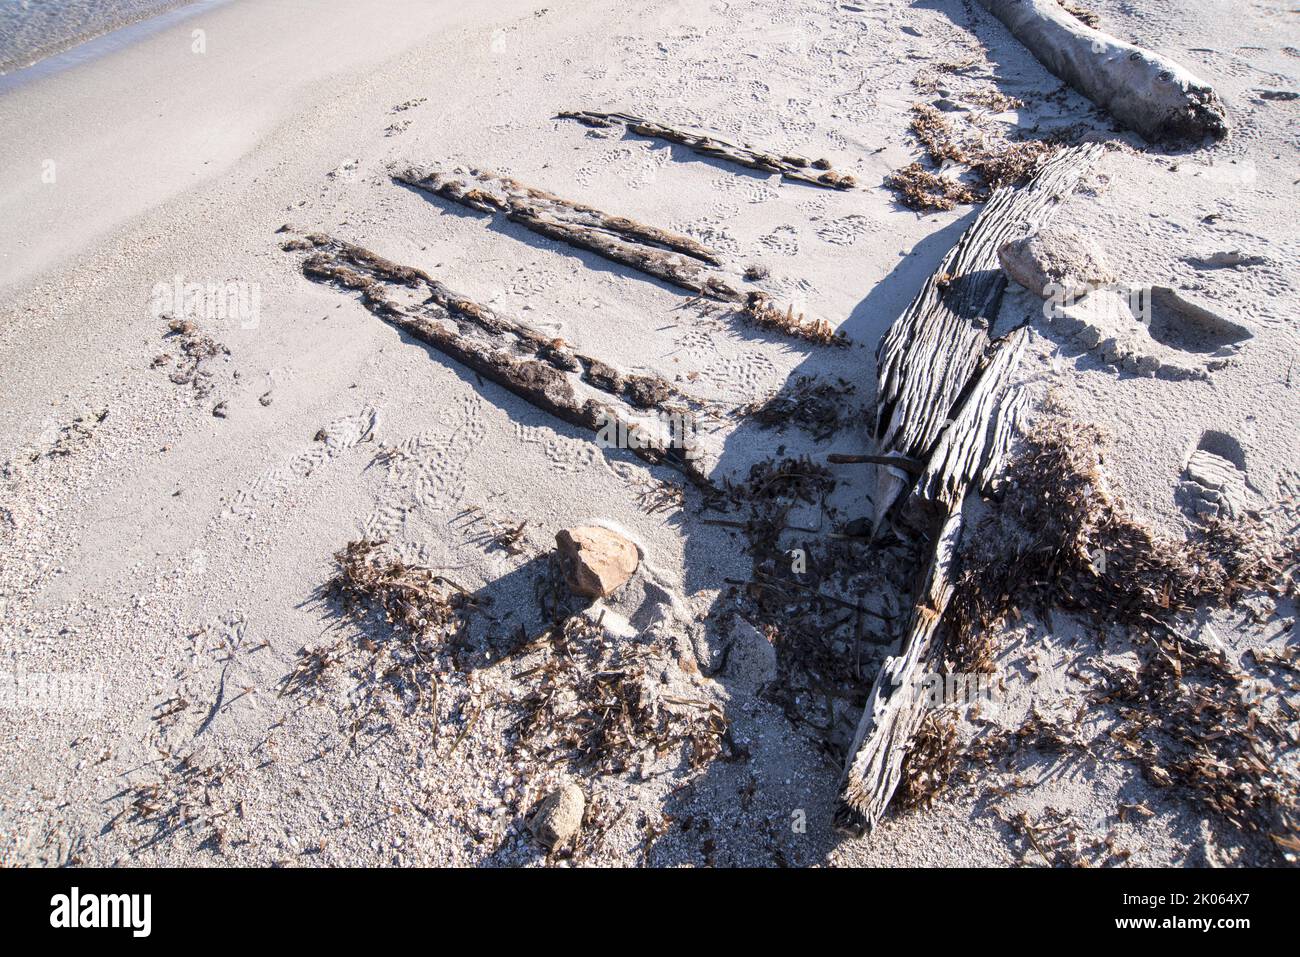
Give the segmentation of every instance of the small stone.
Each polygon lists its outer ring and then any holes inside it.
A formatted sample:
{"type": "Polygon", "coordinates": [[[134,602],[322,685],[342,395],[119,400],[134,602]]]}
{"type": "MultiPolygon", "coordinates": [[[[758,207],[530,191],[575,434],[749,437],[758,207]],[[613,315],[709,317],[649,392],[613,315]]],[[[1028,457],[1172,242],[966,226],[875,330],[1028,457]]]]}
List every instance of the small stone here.
{"type": "Polygon", "coordinates": [[[1116,276],[1100,247],[1081,236],[1064,230],[1045,229],[1031,236],[1004,244],[998,251],[1001,266],[1008,276],[1043,298],[1057,297],[1072,300],[1116,281],[1116,276]]]}
{"type": "Polygon", "coordinates": [[[585,810],[585,798],[580,788],[573,784],[566,784],[547,795],[538,805],[529,822],[529,827],[535,838],[550,851],[572,843],[580,830],[585,810]]]}
{"type": "Polygon", "coordinates": [[[749,622],[738,616],[732,626],[730,648],[726,661],[725,677],[728,687],[757,695],[762,689],[777,678],[778,666],[776,650],[771,641],[749,622]]]}
{"type": "Polygon", "coordinates": [[[566,582],[575,593],[594,598],[609,596],[629,580],[639,566],[639,556],[636,546],[622,535],[600,526],[582,526],[560,531],[556,536],[558,555],[566,582]]]}

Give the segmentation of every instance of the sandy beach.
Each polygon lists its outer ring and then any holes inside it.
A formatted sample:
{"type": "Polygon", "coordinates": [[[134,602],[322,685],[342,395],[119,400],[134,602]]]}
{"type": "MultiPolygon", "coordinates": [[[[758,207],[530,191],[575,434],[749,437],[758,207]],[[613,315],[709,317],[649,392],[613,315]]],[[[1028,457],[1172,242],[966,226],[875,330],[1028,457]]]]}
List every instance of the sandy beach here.
{"type": "MultiPolygon", "coordinates": [[[[1207,344],[1158,325],[1129,351],[1072,317],[1049,322],[1041,297],[1011,281],[988,327],[1027,330],[1013,385],[1025,397],[1022,431],[1058,416],[1099,430],[1107,493],[1158,542],[1193,540],[1211,513],[1284,543],[1298,521],[1300,382],[1297,360],[1300,26],[1285,3],[1089,1],[1106,33],[1173,58],[1215,87],[1233,124],[1227,139],[1173,150],[1149,144],[1060,81],[979,4],[745,0],[455,2],[234,0],[187,15],[117,50],[0,91],[0,673],[0,862],[11,865],[1107,866],[1288,864],[1298,851],[1294,551],[1277,558],[1288,574],[1161,627],[1220,649],[1273,727],[1257,828],[1214,803],[1221,792],[1159,777],[1152,760],[1108,752],[1123,708],[1097,690],[1121,671],[1141,676],[1152,647],[1133,630],[1070,608],[1024,608],[990,627],[992,703],[961,711],[953,733],[970,746],[934,793],[895,808],[867,835],[834,827],[854,730],[882,664],[899,653],[922,554],[903,526],[863,542],[880,480],[877,465],[831,465],[779,504],[778,553],[811,555],[815,584],[774,597],[757,584],[756,508],[793,464],[873,451],[878,345],[979,214],[988,194],[946,209],[909,209],[888,177],[918,160],[917,103],[978,138],[1101,146],[1051,221],[1099,246],[1122,283],[1171,289],[1243,332],[1207,344]],[[382,317],[376,289],[407,306],[429,293],[409,272],[377,283],[352,248],[420,272],[530,340],[686,396],[699,420],[702,476],[613,447],[382,317]],[[527,217],[469,207],[394,178],[411,167],[470,179],[486,169],[567,201],[686,237],[717,255],[710,273],[828,325],[846,342],[818,343],[740,318],[730,304],[530,230],[527,217]],[[393,607],[364,609],[337,556],[352,542],[380,543],[390,567],[425,569],[457,636],[440,644],[395,644],[393,607]],[[573,110],[620,112],[820,161],[856,182],[838,190],[742,166],[635,132],[558,117],[573,110]],[[611,596],[578,603],[556,579],[556,532],[578,526],[607,527],[636,546],[636,574],[611,596]],[[548,853],[529,826],[542,798],[572,784],[586,807],[575,843],[548,853]],[[819,383],[830,405],[764,419],[763,403],[819,383]],[[977,742],[1027,726],[1056,728],[993,756],[977,742]]],[[[998,496],[967,496],[970,528],[996,512],[998,496]]]]}

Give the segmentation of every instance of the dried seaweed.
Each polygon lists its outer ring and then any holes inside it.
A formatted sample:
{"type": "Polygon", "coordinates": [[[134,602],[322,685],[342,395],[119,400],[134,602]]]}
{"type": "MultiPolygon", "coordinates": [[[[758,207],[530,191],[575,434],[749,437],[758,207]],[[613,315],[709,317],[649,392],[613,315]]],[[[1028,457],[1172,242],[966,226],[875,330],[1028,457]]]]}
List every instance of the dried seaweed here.
{"type": "Polygon", "coordinates": [[[950,713],[928,711],[923,718],[913,738],[900,783],[893,800],[897,808],[904,810],[927,808],[944,788],[959,765],[963,756],[959,743],[955,717],[950,713]]]}
{"type": "Polygon", "coordinates": [[[55,440],[48,448],[31,452],[28,461],[34,463],[42,459],[52,459],[69,457],[93,440],[97,427],[105,421],[110,411],[106,408],[94,413],[78,415],[68,424],[61,427],[55,440]]]}
{"type": "Polygon", "coordinates": [[[796,314],[790,305],[783,312],[773,301],[768,294],[760,291],[750,291],[740,312],[752,323],[760,328],[776,330],[786,335],[819,344],[847,347],[851,342],[843,332],[836,332],[826,319],[804,317],[803,313],[796,314]]]}
{"type": "MultiPolygon", "coordinates": [[[[806,458],[785,458],[756,463],[743,483],[729,485],[711,507],[742,514],[745,521],[713,521],[741,529],[751,561],[751,579],[727,583],[742,587],[740,607],[745,618],[759,629],[776,650],[777,676],[763,694],[781,708],[791,722],[816,734],[828,755],[846,746],[849,727],[841,722],[860,710],[866,699],[867,683],[864,678],[880,657],[880,645],[888,639],[886,615],[860,604],[861,597],[877,590],[896,595],[908,589],[915,544],[883,537],[873,543],[858,535],[791,526],[791,511],[812,506],[820,513],[819,526],[835,513],[825,502],[836,482],[827,468],[806,458]]],[[[731,629],[726,616],[716,624],[725,636],[731,629]]]]}
{"type": "Polygon", "coordinates": [[[1295,544],[1275,541],[1261,524],[1249,521],[1236,525],[1213,519],[1186,540],[1163,537],[1133,518],[1107,490],[1101,470],[1103,438],[1098,429],[1054,415],[1027,436],[1009,471],[1007,494],[989,532],[1017,545],[1014,554],[964,570],[952,605],[959,632],[975,630],[1006,611],[1008,596],[1032,602],[1039,608],[1054,607],[1085,613],[1098,623],[1140,627],[1173,620],[1200,607],[1226,607],[1248,591],[1280,588],[1295,544]],[[1029,534],[1028,540],[1012,531],[1013,527],[1029,534]]]}
{"type": "Polygon", "coordinates": [[[1025,105],[1023,100],[1006,94],[994,87],[984,87],[961,94],[961,99],[996,113],[1002,112],[1013,109],[1019,109],[1025,105]]]}
{"type": "Polygon", "coordinates": [[[1072,16],[1089,27],[1099,30],[1101,23],[1101,16],[1090,9],[1078,5],[1067,0],[1057,0],[1061,7],[1072,16]]]}
{"type": "Polygon", "coordinates": [[[461,611],[466,607],[467,595],[448,580],[423,567],[410,565],[386,553],[383,542],[357,540],[348,543],[335,557],[338,572],[325,586],[325,595],[340,602],[345,614],[361,621],[378,612],[395,634],[440,639],[454,638],[465,625],[461,611]]]}
{"type": "Polygon", "coordinates": [[[179,346],[178,355],[174,358],[168,353],[159,354],[152,362],[152,367],[157,368],[176,362],[169,376],[170,381],[178,385],[189,385],[197,398],[206,398],[214,389],[214,376],[210,366],[210,361],[220,356],[229,356],[229,349],[200,330],[193,321],[182,319],[170,319],[165,339],[176,342],[179,346]]]}
{"type": "Polygon", "coordinates": [[[886,181],[908,208],[949,210],[958,204],[982,201],[998,186],[1016,185],[1028,179],[1052,151],[1052,147],[1037,140],[1010,141],[999,135],[980,130],[962,136],[934,106],[913,104],[911,129],[926,152],[929,162],[940,170],[952,167],[964,167],[975,177],[973,184],[926,169],[921,163],[915,162],[890,174],[886,181]]]}
{"type": "Polygon", "coordinates": [[[856,387],[843,379],[827,380],[808,375],[800,375],[767,400],[748,405],[739,410],[740,414],[749,417],[765,428],[783,429],[790,425],[801,428],[819,441],[828,438],[840,429],[854,414],[845,399],[856,391],[856,387]]]}
{"type": "Polygon", "coordinates": [[[210,763],[205,752],[196,752],[179,759],[170,758],[164,772],[154,780],[130,787],[123,793],[130,799],[127,807],[109,822],[108,829],[115,828],[124,814],[127,821],[151,828],[153,832],[143,846],[152,846],[183,832],[189,832],[200,838],[201,845],[222,854],[231,842],[228,831],[232,823],[242,818],[242,802],[231,802],[228,778],[240,772],[219,762],[210,763]]]}
{"type": "Polygon", "coordinates": [[[1035,816],[1026,811],[1010,814],[997,813],[1005,825],[1025,840],[1024,857],[1035,856],[1049,867],[1082,867],[1105,866],[1121,863],[1131,856],[1131,850],[1119,847],[1113,830],[1102,837],[1087,834],[1086,830],[1073,813],[1049,806],[1035,816]]]}
{"type": "MultiPolygon", "coordinates": [[[[1135,673],[1099,663],[1102,678],[1090,698],[1095,715],[1112,720],[1106,731],[1088,739],[1080,729],[1088,706],[1067,721],[1051,720],[1035,712],[1017,729],[984,734],[967,749],[966,757],[983,763],[1022,751],[1135,761],[1151,784],[1184,795],[1236,830],[1269,834],[1278,842],[1294,832],[1300,784],[1277,758],[1288,742],[1280,726],[1246,693],[1249,676],[1220,649],[1180,633],[1193,610],[1228,607],[1248,593],[1294,591],[1295,540],[1278,540],[1259,522],[1211,522],[1185,540],[1161,536],[1134,519],[1106,488],[1102,472],[1103,439],[1098,430],[1054,414],[1027,436],[1009,470],[1005,499],[983,527],[982,548],[967,551],[945,617],[945,668],[954,671],[989,670],[998,626],[1021,608],[1032,608],[1049,620],[1052,607],[1079,613],[1099,630],[1118,625],[1137,635],[1140,663],[1135,673]]],[[[958,747],[953,736],[933,729],[909,776],[931,780],[936,767],[952,772],[958,747]]]]}
{"type": "Polygon", "coordinates": [[[454,654],[466,636],[468,612],[476,606],[468,592],[427,568],[405,563],[380,542],[358,539],[335,554],[336,574],[318,590],[318,597],[333,604],[343,618],[357,627],[349,639],[301,648],[293,670],[282,679],[280,694],[320,697],[334,675],[345,671],[356,683],[346,704],[347,726],[353,745],[362,732],[389,726],[395,718],[394,706],[404,715],[420,714],[437,719],[438,675],[448,666],[442,661],[443,652],[454,654]]]}
{"type": "Polygon", "coordinates": [[[689,767],[699,770],[731,749],[726,719],[717,704],[676,699],[666,695],[657,676],[665,662],[662,650],[651,644],[609,644],[597,624],[577,615],[549,632],[544,661],[517,677],[534,679],[533,687],[515,704],[519,717],[515,725],[522,749],[550,763],[566,760],[574,769],[595,774],[619,774],[640,767],[641,762],[683,746],[689,767]]]}

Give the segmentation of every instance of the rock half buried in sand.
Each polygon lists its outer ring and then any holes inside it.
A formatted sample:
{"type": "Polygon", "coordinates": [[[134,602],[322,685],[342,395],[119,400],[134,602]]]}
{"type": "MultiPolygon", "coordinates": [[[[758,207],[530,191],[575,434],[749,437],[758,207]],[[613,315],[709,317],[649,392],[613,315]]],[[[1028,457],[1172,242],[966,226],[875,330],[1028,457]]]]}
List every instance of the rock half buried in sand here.
{"type": "Polygon", "coordinates": [[[1004,244],[997,252],[1003,271],[1018,283],[1043,298],[1055,296],[1075,299],[1096,288],[1114,283],[1116,277],[1101,248],[1089,240],[1069,231],[1046,228],[1031,236],[1004,244]]]}
{"type": "Polygon", "coordinates": [[[585,809],[585,798],[580,788],[573,784],[567,784],[550,793],[539,803],[529,823],[529,827],[535,838],[549,850],[572,844],[580,829],[585,809]]]}
{"type": "Polygon", "coordinates": [[[556,539],[559,559],[568,586],[576,593],[593,598],[607,597],[628,581],[638,568],[639,556],[636,546],[622,535],[600,526],[581,526],[557,532],[556,539]]]}

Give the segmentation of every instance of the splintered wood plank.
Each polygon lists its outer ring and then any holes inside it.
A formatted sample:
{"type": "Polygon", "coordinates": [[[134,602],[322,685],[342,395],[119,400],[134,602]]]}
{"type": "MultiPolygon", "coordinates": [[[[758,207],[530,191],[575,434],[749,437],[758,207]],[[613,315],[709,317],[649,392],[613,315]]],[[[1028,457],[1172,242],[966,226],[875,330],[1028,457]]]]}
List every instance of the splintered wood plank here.
{"type": "MultiPolygon", "coordinates": [[[[986,360],[991,344],[989,332],[1007,282],[997,259],[997,249],[1008,240],[1028,235],[1046,223],[1105,149],[1098,143],[1067,149],[1045,163],[1031,181],[1020,189],[1004,188],[996,190],[976,220],[947,254],[908,308],[883,337],[877,351],[878,400],[873,432],[879,455],[895,455],[928,461],[939,439],[986,360]]],[[[878,488],[873,500],[877,526],[900,495],[910,486],[913,478],[899,469],[883,468],[878,471],[878,488]]]]}
{"type": "MultiPolygon", "coordinates": [[[[302,262],[303,275],[311,280],[358,293],[367,310],[379,318],[565,422],[596,433],[620,422],[628,434],[649,428],[647,412],[695,413],[704,406],[657,376],[625,373],[598,359],[573,350],[563,340],[544,335],[454,291],[421,270],[395,263],[361,247],[317,232],[286,241],[285,251],[307,253],[302,262]]],[[[631,444],[631,450],[650,463],[674,466],[703,487],[710,484],[691,451],[642,432],[648,442],[631,444]]]]}
{"type": "Polygon", "coordinates": [[[887,659],[874,683],[845,765],[837,824],[856,830],[871,830],[879,823],[900,783],[911,745],[929,703],[919,690],[928,674],[941,670],[944,615],[952,593],[954,568],[963,529],[963,504],[968,493],[986,485],[1001,468],[1026,393],[1009,387],[1029,333],[1023,326],[994,341],[989,334],[1006,284],[995,253],[1005,241],[1023,236],[1044,224],[1103,150],[1098,144],[1067,150],[1048,162],[1024,189],[998,189],[976,221],[947,255],[913,302],[885,336],[878,351],[879,402],[875,427],[880,461],[901,457],[900,464],[881,464],[875,505],[877,526],[898,497],[909,492],[922,518],[931,521],[933,548],[898,655],[887,659]]]}
{"type": "Polygon", "coordinates": [[[928,673],[938,672],[942,661],[942,622],[952,591],[953,569],[963,528],[962,508],[966,493],[988,483],[1003,463],[1026,392],[1009,389],[1008,382],[1024,351],[1028,331],[1022,327],[996,343],[992,355],[916,483],[914,498],[935,507],[934,551],[903,639],[900,656],[888,658],[876,677],[853,742],[845,770],[837,823],[855,830],[871,830],[880,821],[899,784],[911,742],[928,706],[925,698],[917,693],[928,673]]]}
{"type": "Polygon", "coordinates": [[[731,162],[752,169],[779,174],[786,179],[839,190],[853,189],[857,184],[852,176],[834,171],[827,159],[812,160],[744,144],[733,143],[717,135],[684,131],[658,121],[618,112],[571,111],[559,113],[559,118],[572,119],[591,127],[604,128],[619,126],[639,135],[684,145],[699,154],[731,162]]]}
{"type": "Polygon", "coordinates": [[[962,531],[961,502],[957,502],[937,527],[934,552],[923,577],[920,595],[909,621],[901,655],[887,658],[876,678],[849,751],[836,818],[839,827],[859,832],[871,830],[877,825],[900,782],[904,760],[927,706],[918,691],[920,682],[937,657],[936,644],[942,617],[951,596],[954,567],[962,531]]]}
{"type": "Polygon", "coordinates": [[[1006,385],[1022,357],[1028,337],[1027,328],[1021,327],[1010,333],[997,347],[950,426],[943,432],[913,490],[913,495],[919,499],[949,507],[962,500],[969,489],[982,489],[1000,470],[1020,398],[1005,396],[1006,385]]]}

